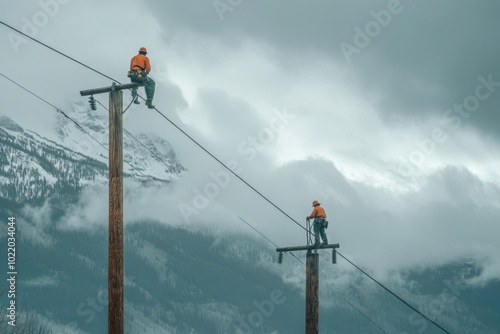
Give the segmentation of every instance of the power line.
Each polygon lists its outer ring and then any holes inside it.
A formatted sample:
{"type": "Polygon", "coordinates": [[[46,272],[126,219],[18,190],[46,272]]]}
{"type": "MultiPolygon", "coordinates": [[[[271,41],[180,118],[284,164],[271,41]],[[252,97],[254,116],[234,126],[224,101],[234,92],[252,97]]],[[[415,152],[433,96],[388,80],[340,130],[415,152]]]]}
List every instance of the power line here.
{"type": "MultiPolygon", "coordinates": [[[[238,216],[238,218],[251,228],[260,235],[272,244],[277,248],[279,248],[279,246],[254,227],[242,218],[238,216]]],[[[290,254],[291,255],[298,260],[301,264],[305,266],[305,265],[293,252],[289,252],[290,254]]]]}
{"type": "MultiPolygon", "coordinates": [[[[186,132],[178,126],[158,109],[154,108],[157,112],[177,129],[187,137],[200,148],[215,160],[221,164],[226,169],[270,204],[302,229],[306,230],[306,232],[311,233],[304,227],[270,200],[260,192],[252,186],[220,160],[186,132]]],[[[31,37],[1,21],[0,23],[9,28],[44,46],[65,57],[113,81],[120,82],[114,79],[71,57],[51,47],[46,44],[31,37]]],[[[352,262],[337,252],[338,254],[368,277],[373,280],[387,291],[397,298],[399,300],[435,325],[446,333],[450,333],[426,316],[412,306],[376,280],[352,262]]]]}
{"type": "Polygon", "coordinates": [[[388,334],[385,330],[378,325],[372,320],[367,316],[359,309],[355,306],[349,301],[344,297],[343,296],[343,300],[347,303],[354,309],[359,313],[366,319],[375,326],[381,331],[386,334],[388,334]]]}
{"type": "Polygon", "coordinates": [[[301,228],[308,232],[306,228],[299,223],[284,211],[280,208],[264,195],[231,169],[219,159],[209,151],[197,141],[178,126],[171,120],[165,115],[161,112],[155,107],[155,110],[164,118],[169,122],[182,133],[187,137],[195,144],[225,168],[256,193],[284,215],[301,228]]]}
{"type": "Polygon", "coordinates": [[[339,252],[337,250],[337,254],[343,258],[361,272],[366,276],[376,283],[389,293],[417,313],[446,333],[450,334],[449,332],[434,321],[421,312],[392,291],[363,270],[351,261],[344,256],[339,252]]]}
{"type": "Polygon", "coordinates": [[[41,45],[46,47],[51,50],[83,66],[88,69],[109,79],[118,83],[120,83],[120,82],[93,68],[83,63],[72,57],[65,54],[65,53],[61,52],[54,48],[32,37],[13,27],[2,21],[0,21],[0,25],[1,24],[16,32],[33,41],[41,45]]]}
{"type": "Polygon", "coordinates": [[[247,222],[242,218],[238,216],[238,218],[251,228],[265,239],[276,247],[279,248],[279,246],[275,243],[272,241],[262,233],[255,228],[250,224],[247,222]]]}

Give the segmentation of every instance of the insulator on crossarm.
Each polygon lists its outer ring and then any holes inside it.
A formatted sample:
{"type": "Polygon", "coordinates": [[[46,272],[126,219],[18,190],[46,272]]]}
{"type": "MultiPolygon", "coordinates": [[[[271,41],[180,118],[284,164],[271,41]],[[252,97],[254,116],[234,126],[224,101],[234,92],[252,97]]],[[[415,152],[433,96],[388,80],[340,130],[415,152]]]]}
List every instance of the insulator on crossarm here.
{"type": "Polygon", "coordinates": [[[92,94],[89,99],[89,102],[91,110],[96,111],[97,109],[96,101],[93,96],[92,94]]]}
{"type": "Polygon", "coordinates": [[[283,254],[281,251],[279,254],[278,263],[281,264],[283,259],[283,254]]]}

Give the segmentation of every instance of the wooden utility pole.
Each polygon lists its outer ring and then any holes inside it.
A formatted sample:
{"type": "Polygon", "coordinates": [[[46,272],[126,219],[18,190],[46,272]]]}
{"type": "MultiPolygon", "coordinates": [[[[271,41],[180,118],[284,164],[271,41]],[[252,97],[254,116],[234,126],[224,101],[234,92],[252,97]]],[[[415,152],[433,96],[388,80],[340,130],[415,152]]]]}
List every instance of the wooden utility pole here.
{"type": "Polygon", "coordinates": [[[111,90],[109,97],[109,236],[108,245],[109,245],[108,258],[108,333],[115,333],[120,334],[124,333],[123,308],[124,303],[123,294],[123,142],[122,117],[123,107],[122,103],[123,91],[111,90]]]}
{"type": "Polygon", "coordinates": [[[307,253],[306,258],[306,306],[306,334],[318,334],[319,332],[319,270],[319,257],[318,253],[307,253]]]}
{"type": "Polygon", "coordinates": [[[313,245],[311,239],[310,226],[307,226],[306,230],[307,246],[298,246],[279,248],[275,249],[279,254],[279,258],[278,263],[282,262],[283,253],[289,252],[307,250],[306,261],[306,290],[305,313],[305,334],[319,334],[319,255],[316,250],[323,249],[332,249],[332,263],[336,263],[336,249],[340,247],[339,244],[313,245]]]}
{"type": "Polygon", "coordinates": [[[114,84],[109,87],[80,91],[81,96],[86,96],[96,94],[109,92],[109,208],[109,224],[108,247],[108,334],[124,334],[124,304],[123,281],[124,272],[123,267],[123,119],[122,115],[123,111],[123,89],[135,88],[141,84],[134,84],[118,85],[114,84]]]}

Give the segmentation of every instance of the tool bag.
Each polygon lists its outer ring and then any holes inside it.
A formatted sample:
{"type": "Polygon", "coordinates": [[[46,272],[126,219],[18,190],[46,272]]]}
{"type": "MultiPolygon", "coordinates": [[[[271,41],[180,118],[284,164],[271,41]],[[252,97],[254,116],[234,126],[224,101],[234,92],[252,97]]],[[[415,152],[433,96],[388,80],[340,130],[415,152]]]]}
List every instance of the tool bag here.
{"type": "Polygon", "coordinates": [[[128,77],[135,80],[139,81],[143,80],[143,76],[142,72],[138,72],[137,70],[129,70],[127,74],[127,78],[128,77]]]}
{"type": "Polygon", "coordinates": [[[321,226],[322,224],[326,230],[328,227],[328,222],[325,218],[319,217],[317,217],[315,223],[316,223],[321,226]]]}

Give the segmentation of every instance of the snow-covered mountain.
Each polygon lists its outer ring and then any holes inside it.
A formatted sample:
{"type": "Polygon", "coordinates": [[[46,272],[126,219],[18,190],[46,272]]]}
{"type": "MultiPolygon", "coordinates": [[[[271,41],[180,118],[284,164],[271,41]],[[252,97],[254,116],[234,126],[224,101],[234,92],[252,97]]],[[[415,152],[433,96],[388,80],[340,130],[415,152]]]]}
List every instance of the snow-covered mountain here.
{"type": "Polygon", "coordinates": [[[0,197],[4,200],[10,201],[12,206],[27,201],[37,203],[53,195],[60,196],[70,193],[90,182],[104,182],[107,178],[106,165],[102,162],[71,150],[57,143],[47,140],[33,132],[24,129],[5,116],[0,116],[0,197]]]}
{"type": "MultiPolygon", "coordinates": [[[[70,116],[76,123],[59,113],[54,129],[58,141],[49,140],[44,136],[23,128],[6,116],[0,115],[0,198],[11,201],[12,205],[25,201],[42,201],[51,196],[64,196],[92,182],[107,182],[108,174],[107,166],[108,162],[107,147],[108,143],[107,126],[107,119],[97,113],[91,113],[85,104],[75,104],[70,116]]],[[[166,140],[153,134],[132,134],[124,132],[124,172],[126,177],[132,177],[142,180],[152,180],[160,182],[167,182],[177,179],[185,172],[185,168],[177,161],[174,149],[166,140]]],[[[53,134],[44,134],[48,137],[53,134]]]]}
{"type": "MultiPolygon", "coordinates": [[[[165,181],[176,179],[186,170],[177,160],[175,151],[169,142],[153,133],[143,134],[145,133],[133,134],[124,129],[123,137],[124,167],[124,172],[141,179],[151,178],[165,181]]],[[[108,113],[91,111],[88,105],[83,102],[73,103],[71,111],[68,115],[71,120],[59,112],[55,128],[60,143],[74,151],[83,153],[101,162],[108,163],[108,156],[107,151],[109,138],[108,133],[108,113]],[[79,124],[87,133],[83,132],[75,122],[79,124]]]]}

